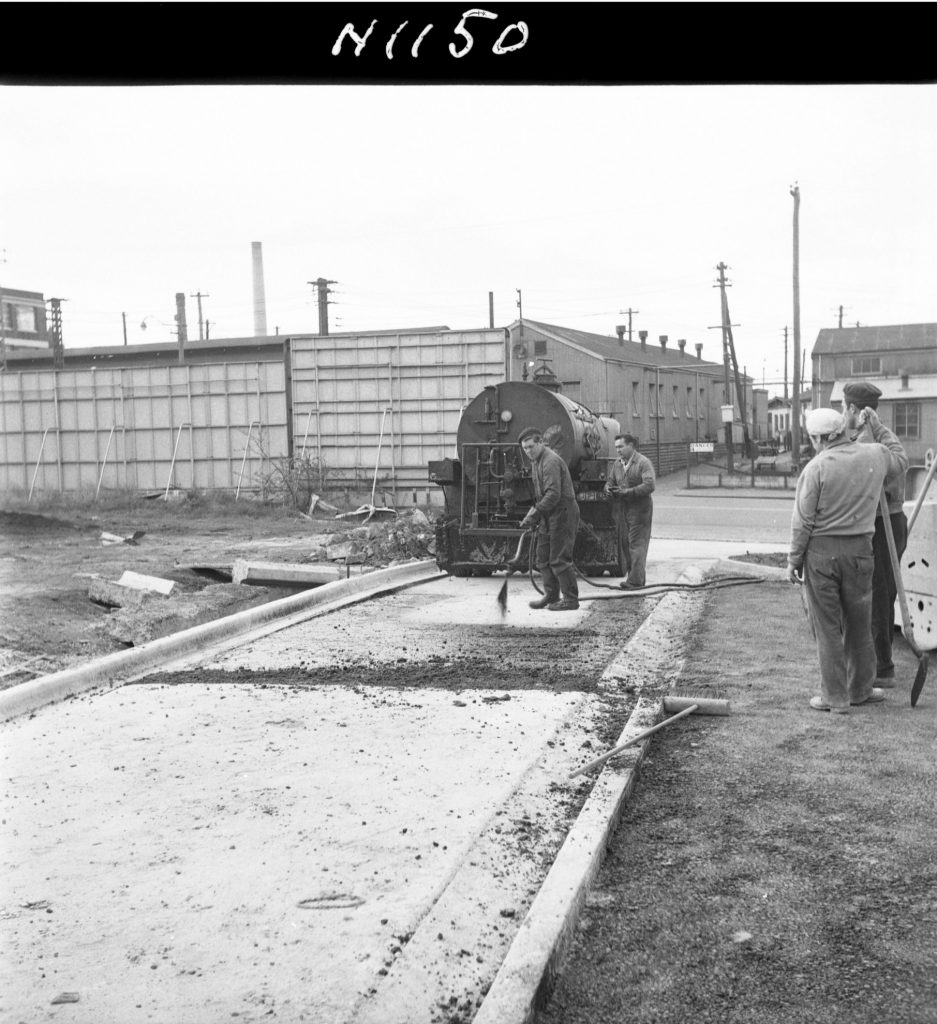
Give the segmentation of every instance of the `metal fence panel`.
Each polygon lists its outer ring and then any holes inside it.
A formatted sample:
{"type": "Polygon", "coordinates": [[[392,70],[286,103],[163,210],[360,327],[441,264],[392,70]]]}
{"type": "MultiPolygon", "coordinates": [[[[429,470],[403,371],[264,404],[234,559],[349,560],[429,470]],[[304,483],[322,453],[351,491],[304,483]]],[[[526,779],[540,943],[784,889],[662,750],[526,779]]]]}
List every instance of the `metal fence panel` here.
{"type": "Polygon", "coordinates": [[[34,490],[161,489],[170,486],[203,489],[234,487],[240,478],[244,487],[258,487],[266,457],[287,456],[285,368],[281,362],[240,362],[9,372],[0,375],[0,485],[5,491],[34,490]]]}
{"type": "Polygon", "coordinates": [[[345,336],[308,336],[291,338],[292,359],[294,451],[318,460],[330,480],[357,487],[372,486],[376,468],[379,488],[395,495],[415,494],[415,500],[430,500],[435,493],[427,481],[427,462],[452,455],[459,418],[467,402],[485,386],[504,380],[505,333],[502,329],[345,336]]]}

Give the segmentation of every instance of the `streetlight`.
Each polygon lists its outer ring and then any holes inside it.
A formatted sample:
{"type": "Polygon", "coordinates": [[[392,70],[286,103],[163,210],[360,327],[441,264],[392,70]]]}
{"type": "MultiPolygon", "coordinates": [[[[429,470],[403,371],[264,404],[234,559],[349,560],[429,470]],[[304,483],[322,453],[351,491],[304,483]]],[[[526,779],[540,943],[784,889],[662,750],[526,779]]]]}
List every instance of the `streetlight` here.
{"type": "Polygon", "coordinates": [[[146,331],[148,328],[147,321],[153,321],[164,326],[169,327],[172,331],[173,325],[161,320],[153,315],[145,315],[141,321],[140,326],[140,331],[146,331]]]}

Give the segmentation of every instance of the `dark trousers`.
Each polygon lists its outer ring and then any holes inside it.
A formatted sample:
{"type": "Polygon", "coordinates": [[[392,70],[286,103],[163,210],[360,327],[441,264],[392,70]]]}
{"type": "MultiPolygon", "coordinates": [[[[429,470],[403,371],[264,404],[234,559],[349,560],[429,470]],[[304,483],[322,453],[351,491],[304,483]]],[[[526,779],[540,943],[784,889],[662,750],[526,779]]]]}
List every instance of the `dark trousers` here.
{"type": "Polygon", "coordinates": [[[535,562],[543,580],[545,596],[557,600],[562,592],[562,597],[578,600],[578,585],[573,564],[573,552],[580,516],[578,504],[560,505],[541,521],[536,536],[535,562]]]}
{"type": "Polygon", "coordinates": [[[811,538],[806,551],[803,576],[810,618],[816,640],[821,680],[821,697],[829,706],[844,707],[865,701],[874,686],[874,652],[871,630],[873,560],[871,536],[821,536],[811,538]]]}
{"type": "MultiPolygon", "coordinates": [[[[895,602],[897,598],[897,584],[892,570],[886,535],[881,515],[877,516],[873,541],[874,562],[872,608],[872,631],[876,662],[876,676],[889,679],[894,676],[894,664],[892,654],[892,644],[895,622],[895,602]]],[[[907,519],[903,511],[892,512],[890,517],[899,563],[906,549],[907,541],[907,519]]]]}
{"type": "Polygon", "coordinates": [[[615,499],[613,505],[613,517],[618,527],[619,552],[624,574],[628,581],[636,586],[644,586],[646,582],[646,562],[651,533],[653,513],[653,500],[649,497],[630,499],[615,499]]]}

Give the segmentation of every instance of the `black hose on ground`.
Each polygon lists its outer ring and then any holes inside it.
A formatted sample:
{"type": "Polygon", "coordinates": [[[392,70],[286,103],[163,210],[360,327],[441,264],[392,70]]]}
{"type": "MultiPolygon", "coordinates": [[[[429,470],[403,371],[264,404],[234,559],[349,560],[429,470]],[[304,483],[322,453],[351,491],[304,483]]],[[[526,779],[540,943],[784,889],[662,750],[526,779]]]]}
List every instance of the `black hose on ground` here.
{"type": "MultiPolygon", "coordinates": [[[[714,577],[699,583],[689,583],[673,582],[651,584],[641,588],[623,590],[616,584],[599,583],[590,579],[574,564],[573,567],[578,577],[591,586],[613,591],[609,594],[579,595],[579,601],[616,599],[620,598],[656,596],[673,591],[720,589],[725,587],[767,582],[767,577],[742,575],[727,575],[714,577]]],[[[538,585],[535,578],[535,556],[534,529],[529,529],[521,536],[515,558],[518,558],[525,536],[531,535],[530,539],[528,563],[528,576],[533,589],[539,594],[543,595],[543,591],[538,585]]]]}

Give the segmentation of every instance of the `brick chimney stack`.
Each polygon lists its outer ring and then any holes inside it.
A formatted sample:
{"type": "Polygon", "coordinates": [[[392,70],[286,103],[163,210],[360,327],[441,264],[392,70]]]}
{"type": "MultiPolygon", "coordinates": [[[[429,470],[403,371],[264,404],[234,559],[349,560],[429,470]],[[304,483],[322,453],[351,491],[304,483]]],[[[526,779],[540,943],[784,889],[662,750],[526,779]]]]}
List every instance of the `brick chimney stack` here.
{"type": "Polygon", "coordinates": [[[702,343],[695,343],[695,348],[698,360],[701,360],[702,358],[701,354],[703,346],[702,343]]]}
{"type": "Polygon", "coordinates": [[[616,326],[616,330],[620,346],[624,344],[624,335],[627,328],[623,325],[616,326]]]}
{"type": "Polygon", "coordinates": [[[686,339],[678,339],[678,342],[677,342],[679,350],[682,355],[685,351],[686,343],[686,339]]]}
{"type": "Polygon", "coordinates": [[[646,344],[648,333],[645,329],[638,332],[642,351],[646,350],[646,344]]]}
{"type": "Polygon", "coordinates": [[[660,346],[662,350],[665,350],[667,345],[668,339],[668,335],[660,335],[659,340],[660,346]]]}

